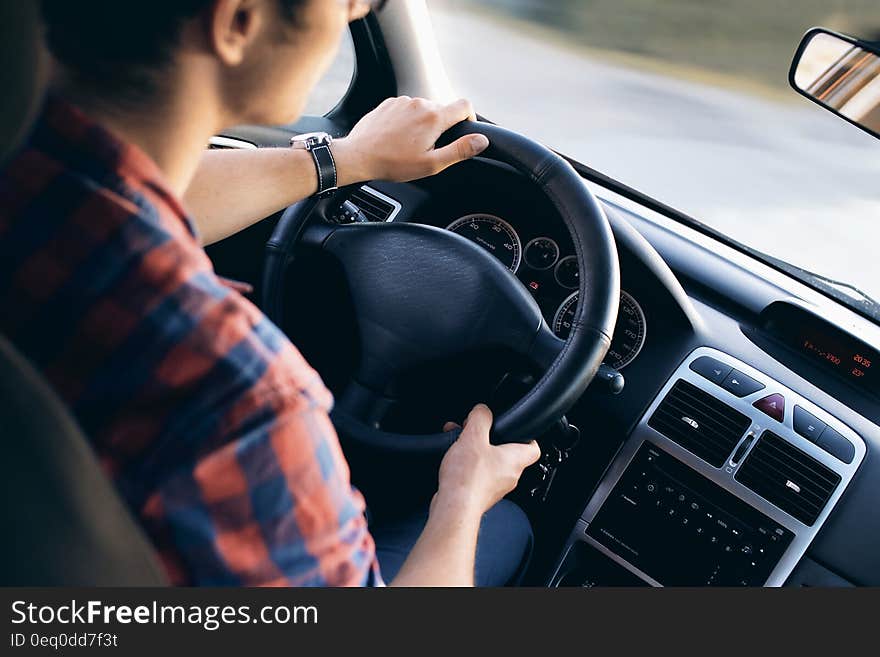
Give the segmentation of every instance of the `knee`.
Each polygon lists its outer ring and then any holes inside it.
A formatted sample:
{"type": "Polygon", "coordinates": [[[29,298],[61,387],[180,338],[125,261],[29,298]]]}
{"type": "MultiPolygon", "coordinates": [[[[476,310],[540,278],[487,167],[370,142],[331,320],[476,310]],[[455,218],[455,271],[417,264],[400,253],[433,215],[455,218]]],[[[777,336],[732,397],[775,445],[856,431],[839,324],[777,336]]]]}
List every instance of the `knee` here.
{"type": "Polygon", "coordinates": [[[478,542],[477,559],[477,584],[481,586],[502,586],[506,584],[515,585],[522,579],[531,557],[534,540],[532,527],[524,511],[517,504],[503,499],[484,515],[478,542]]]}
{"type": "Polygon", "coordinates": [[[521,546],[524,552],[530,553],[533,546],[534,538],[532,526],[525,512],[514,502],[504,499],[491,509],[489,513],[496,513],[498,517],[496,519],[500,525],[506,527],[511,545],[521,546]]]}

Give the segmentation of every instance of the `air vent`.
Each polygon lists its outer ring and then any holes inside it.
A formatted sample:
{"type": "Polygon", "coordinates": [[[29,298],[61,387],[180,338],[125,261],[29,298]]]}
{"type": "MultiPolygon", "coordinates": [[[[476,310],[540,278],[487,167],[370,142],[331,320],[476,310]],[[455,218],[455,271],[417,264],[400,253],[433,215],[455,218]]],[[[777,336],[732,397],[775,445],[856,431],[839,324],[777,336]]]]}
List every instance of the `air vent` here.
{"type": "Polygon", "coordinates": [[[648,422],[649,426],[716,467],[722,466],[751,423],[749,417],[739,412],[695,386],[683,380],[678,380],[648,422]]]}
{"type": "Polygon", "coordinates": [[[737,473],[736,479],[759,495],[807,525],[813,525],[841,480],[840,476],[782,438],[766,430],[737,473]]]}
{"type": "Polygon", "coordinates": [[[369,188],[362,187],[353,193],[349,200],[360,209],[370,222],[385,222],[391,220],[401,207],[391,199],[369,188]]]}
{"type": "Polygon", "coordinates": [[[209,139],[209,149],[258,149],[257,145],[251,142],[223,136],[214,136],[209,139]]]}

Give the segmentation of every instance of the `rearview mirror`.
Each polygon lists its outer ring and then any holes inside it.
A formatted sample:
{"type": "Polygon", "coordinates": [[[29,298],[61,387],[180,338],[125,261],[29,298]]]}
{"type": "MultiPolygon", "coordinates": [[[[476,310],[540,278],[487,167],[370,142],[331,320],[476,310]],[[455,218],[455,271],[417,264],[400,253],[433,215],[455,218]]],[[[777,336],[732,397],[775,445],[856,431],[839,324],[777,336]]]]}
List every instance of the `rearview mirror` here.
{"type": "Polygon", "coordinates": [[[876,137],[880,138],[880,50],[874,45],[821,28],[816,28],[807,33],[801,43],[795,56],[790,73],[790,83],[799,93],[876,137]]]}

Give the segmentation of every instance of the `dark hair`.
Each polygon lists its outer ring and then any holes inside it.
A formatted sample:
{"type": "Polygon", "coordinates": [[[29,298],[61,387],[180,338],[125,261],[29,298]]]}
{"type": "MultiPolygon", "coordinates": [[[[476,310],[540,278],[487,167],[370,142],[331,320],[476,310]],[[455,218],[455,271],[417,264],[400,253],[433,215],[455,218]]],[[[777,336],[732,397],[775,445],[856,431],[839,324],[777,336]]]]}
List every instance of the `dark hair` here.
{"type": "MultiPolygon", "coordinates": [[[[41,0],[48,47],[55,58],[76,81],[91,91],[113,93],[118,99],[142,97],[154,90],[158,72],[171,63],[175,49],[178,45],[183,24],[210,6],[213,0],[141,0],[134,2],[123,0],[41,0]]],[[[294,22],[298,11],[308,0],[278,0],[286,17],[294,22]]]]}

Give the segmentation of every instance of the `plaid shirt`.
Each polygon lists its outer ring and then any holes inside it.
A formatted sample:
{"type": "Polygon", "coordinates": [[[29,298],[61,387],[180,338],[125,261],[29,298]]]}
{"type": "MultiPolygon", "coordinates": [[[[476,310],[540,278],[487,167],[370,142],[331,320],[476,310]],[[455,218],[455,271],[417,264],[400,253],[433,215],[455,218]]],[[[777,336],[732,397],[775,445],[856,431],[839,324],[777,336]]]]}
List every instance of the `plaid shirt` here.
{"type": "Polygon", "coordinates": [[[49,380],[89,438],[105,470],[154,543],[173,584],[216,585],[378,585],[382,583],[365,519],[363,498],[350,484],[348,468],[327,413],[333,400],[319,377],[282,333],[258,309],[217,277],[184,210],[166,187],[160,170],[140,149],[123,143],[64,102],[49,100],[26,148],[0,173],[0,328],[49,380]]]}

